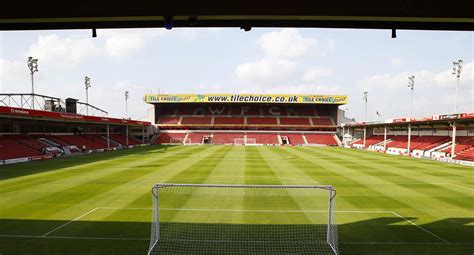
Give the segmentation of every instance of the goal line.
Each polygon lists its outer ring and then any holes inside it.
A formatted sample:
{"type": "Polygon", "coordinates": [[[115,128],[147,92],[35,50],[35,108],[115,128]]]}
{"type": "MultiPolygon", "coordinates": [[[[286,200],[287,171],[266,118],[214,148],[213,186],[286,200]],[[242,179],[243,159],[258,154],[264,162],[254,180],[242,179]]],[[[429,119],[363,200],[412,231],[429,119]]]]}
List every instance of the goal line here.
{"type": "MultiPolygon", "coordinates": [[[[92,209],[67,222],[66,223],[47,232],[48,234],[37,235],[21,234],[0,234],[0,237],[9,238],[28,238],[51,239],[66,239],[89,240],[137,240],[150,241],[150,238],[134,237],[121,236],[123,237],[99,236],[78,235],[71,236],[57,235],[53,235],[53,232],[63,228],[67,228],[69,224],[80,220],[87,215],[92,214],[100,210],[131,210],[150,211],[154,208],[148,207],[122,207],[100,206],[92,209]]],[[[440,242],[425,242],[379,241],[343,241],[338,243],[360,245],[366,244],[387,245],[469,245],[473,245],[474,243],[470,242],[449,242],[441,237],[408,219],[395,211],[385,210],[335,210],[334,213],[376,214],[391,214],[417,227],[426,233],[438,239],[440,242]]],[[[319,210],[298,211],[276,210],[265,210],[227,209],[205,208],[160,208],[164,211],[174,211],[175,213],[181,211],[198,212],[202,211],[209,212],[213,211],[226,212],[251,212],[272,214],[301,213],[325,213],[325,211],[319,210]]],[[[215,242],[211,240],[198,240],[204,242],[215,242]]],[[[189,242],[196,242],[190,239],[189,242]]],[[[237,243],[241,241],[233,241],[237,243]]]]}

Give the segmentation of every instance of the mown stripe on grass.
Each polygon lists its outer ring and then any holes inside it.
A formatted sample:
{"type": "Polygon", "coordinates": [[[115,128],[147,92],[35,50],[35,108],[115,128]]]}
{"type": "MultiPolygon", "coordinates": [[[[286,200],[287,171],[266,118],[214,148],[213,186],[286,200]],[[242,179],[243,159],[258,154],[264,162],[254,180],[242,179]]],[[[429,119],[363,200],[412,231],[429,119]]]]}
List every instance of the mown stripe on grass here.
{"type": "Polygon", "coordinates": [[[324,151],[331,151],[335,154],[339,155],[341,151],[345,152],[341,155],[350,154],[357,158],[362,158],[363,155],[367,160],[367,162],[383,164],[384,166],[389,167],[393,166],[402,169],[408,174],[416,175],[421,174],[426,174],[433,177],[443,177],[440,179],[443,183],[447,182],[455,182],[465,186],[470,186],[474,185],[474,177],[471,173],[474,168],[470,167],[438,162],[436,162],[429,160],[419,159],[385,154],[369,151],[354,150],[343,148],[324,148],[324,151]],[[370,155],[367,159],[364,155],[370,155]],[[460,173],[454,175],[452,173],[460,173]]]}
{"type": "MultiPolygon", "coordinates": [[[[144,160],[143,157],[141,160],[128,162],[125,168],[121,168],[117,171],[106,171],[114,167],[107,167],[92,176],[99,179],[93,179],[76,183],[73,186],[69,185],[61,185],[61,179],[55,180],[61,186],[52,192],[42,192],[39,197],[28,201],[28,203],[15,206],[3,209],[0,215],[8,215],[8,213],[12,213],[16,215],[22,215],[21,212],[27,216],[31,216],[31,209],[38,206],[44,206],[50,209],[35,212],[34,216],[45,218],[69,207],[85,201],[123,184],[124,183],[101,183],[99,178],[114,178],[123,176],[124,174],[128,176],[129,180],[134,180],[157,170],[153,168],[145,169],[140,169],[137,173],[133,173],[130,169],[137,165],[143,164],[144,160]],[[57,201],[63,201],[62,203],[58,203],[57,201]]],[[[148,157],[145,162],[149,162],[160,161],[162,157],[148,157]]],[[[190,150],[196,150],[199,148],[193,148],[190,150]]],[[[28,191],[28,193],[35,192],[33,191],[28,191]]]]}
{"type": "MultiPolygon", "coordinates": [[[[365,185],[371,191],[369,192],[365,192],[359,196],[354,196],[355,190],[352,189],[348,190],[350,194],[345,194],[343,190],[337,188],[338,192],[338,205],[341,198],[347,201],[354,200],[349,202],[358,208],[371,209],[378,209],[387,210],[389,206],[386,206],[389,204],[398,210],[405,208],[411,208],[414,206],[405,203],[386,194],[381,192],[370,185],[365,185]],[[352,200],[359,197],[361,199],[352,200]],[[370,204],[370,208],[366,206],[370,204]]],[[[414,232],[412,237],[407,236],[403,237],[403,240],[413,240],[432,241],[436,242],[441,240],[431,235],[420,235],[414,232]]],[[[328,162],[327,169],[332,172],[336,171],[342,175],[347,172],[344,166],[338,166],[334,163],[328,162]]],[[[379,237],[370,235],[380,235],[380,233],[374,233],[370,232],[370,226],[367,233],[365,233],[367,240],[379,237]]],[[[311,153],[304,150],[302,152],[297,150],[301,148],[292,148],[289,153],[311,153]]],[[[355,182],[359,182],[359,178],[352,178],[349,173],[347,176],[355,182]]],[[[315,156],[311,154],[307,159],[311,162],[315,156]]],[[[391,236],[391,233],[385,233],[386,237],[391,236]]],[[[431,229],[434,233],[440,234],[431,229]]],[[[365,184],[361,183],[360,182],[361,187],[365,184]]],[[[325,159],[320,158],[321,162],[325,159]]],[[[399,221],[399,218],[394,220],[399,221]]]]}
{"type": "MultiPolygon", "coordinates": [[[[460,192],[446,189],[446,185],[430,184],[432,182],[442,182],[444,179],[435,178],[434,181],[432,176],[424,175],[419,173],[415,175],[412,170],[410,174],[406,174],[404,170],[397,167],[387,167],[386,165],[377,163],[368,163],[371,161],[365,160],[361,160],[357,157],[339,156],[339,162],[350,165],[352,169],[359,169],[358,174],[365,174],[386,182],[394,184],[400,187],[405,187],[407,186],[399,183],[412,183],[417,182],[426,186],[430,185],[439,190],[444,190],[445,196],[462,197],[467,197],[467,190],[460,192]],[[410,178],[415,176],[417,178],[410,178]]],[[[420,196],[434,199],[425,189],[419,192],[417,190],[424,186],[418,185],[415,189],[406,189],[410,191],[416,190],[414,191],[420,196]]],[[[330,153],[324,150],[317,150],[317,152],[327,157],[331,156],[330,153]]],[[[315,152],[315,150],[313,149],[304,148],[304,150],[315,152]]],[[[452,206],[458,206],[454,202],[452,206]]]]}
{"type": "Polygon", "coordinates": [[[71,170],[82,169],[99,165],[118,164],[123,161],[127,161],[129,157],[138,156],[134,159],[139,160],[144,155],[150,153],[162,153],[162,154],[178,149],[178,147],[164,147],[146,146],[148,147],[143,147],[131,149],[89,154],[64,157],[42,161],[34,161],[26,163],[2,166],[0,169],[0,184],[10,184],[19,181],[26,181],[29,179],[36,179],[40,177],[45,178],[50,178],[49,175],[61,174],[64,172],[71,172],[71,170]]]}
{"type": "MultiPolygon", "coordinates": [[[[196,162],[203,158],[213,154],[213,153],[220,148],[216,147],[194,146],[194,148],[200,149],[200,151],[189,155],[178,160],[173,160],[173,163],[167,163],[166,166],[161,167],[154,172],[142,177],[137,180],[142,180],[142,182],[136,183],[129,183],[106,193],[101,196],[102,200],[102,204],[95,204],[98,206],[105,206],[103,205],[118,207],[122,206],[125,207],[151,207],[151,195],[150,191],[154,184],[166,182],[168,179],[172,178],[189,167],[196,164],[196,162]]],[[[184,148],[189,146],[183,146],[184,148]]]]}
{"type": "MultiPolygon", "coordinates": [[[[6,208],[27,203],[27,204],[34,203],[35,200],[50,196],[51,194],[64,192],[71,188],[71,184],[66,182],[68,176],[72,176],[67,172],[63,172],[62,174],[58,174],[52,179],[48,183],[44,183],[36,185],[32,185],[13,193],[2,195],[2,207],[5,208],[2,212],[6,212],[6,208]]],[[[101,169],[79,169],[72,175],[73,177],[78,176],[83,177],[90,176],[90,178],[83,178],[79,181],[75,181],[73,185],[81,187],[88,183],[100,183],[101,178],[113,177],[115,173],[128,170],[127,166],[132,166],[142,164],[144,159],[139,155],[135,160],[131,160],[128,162],[124,162],[120,161],[110,165],[101,169]],[[116,164],[120,164],[123,166],[116,169],[116,164]]],[[[167,157],[162,153],[159,157],[147,158],[151,160],[160,160],[160,158],[167,157]]],[[[88,194],[91,190],[85,190],[83,194],[88,194]]],[[[129,179],[128,172],[126,172],[125,176],[129,179]]]]}
{"type": "MultiPolygon", "coordinates": [[[[198,179],[193,178],[193,183],[198,183],[203,180],[198,180],[204,178],[206,174],[204,170],[208,171],[207,175],[213,170],[208,168],[214,164],[216,164],[229,148],[219,147],[196,146],[195,148],[205,149],[205,151],[198,154],[191,155],[183,160],[167,167],[170,171],[166,172],[165,168],[160,170],[161,176],[156,178],[156,182],[167,183],[182,183],[181,180],[185,180],[189,174],[196,174],[194,171],[199,164],[203,170],[198,170],[198,179]],[[212,165],[208,163],[213,162],[212,165]],[[178,164],[182,162],[182,165],[178,164]]],[[[144,187],[144,189],[135,191],[136,196],[129,196],[125,199],[121,199],[120,204],[112,204],[116,207],[151,207],[152,194],[149,192],[154,183],[152,183],[148,186],[144,187]]],[[[164,203],[160,206],[175,206],[175,201],[168,201],[165,196],[160,198],[160,202],[164,203]],[[167,205],[167,203],[171,203],[171,205],[167,205]]],[[[110,211],[110,213],[104,219],[106,220],[114,217],[121,212],[117,211],[110,211]]]]}
{"type": "MultiPolygon", "coordinates": [[[[335,186],[338,191],[337,203],[340,205],[346,203],[350,204],[354,209],[374,209],[374,207],[366,207],[365,204],[381,204],[378,200],[383,198],[385,203],[389,202],[392,208],[400,208],[407,207],[408,205],[397,200],[386,198],[384,194],[373,188],[362,183],[360,183],[338,172],[339,165],[335,164],[329,164],[321,158],[316,159],[311,157],[310,159],[305,155],[295,151],[290,148],[286,148],[282,153],[297,157],[293,160],[300,162],[300,164],[311,166],[310,168],[324,169],[325,173],[318,172],[315,178],[318,178],[323,184],[335,186]],[[336,179],[340,181],[355,183],[357,187],[357,192],[365,194],[370,194],[370,196],[365,196],[365,200],[372,200],[378,198],[372,203],[363,203],[359,197],[360,196],[354,196],[358,193],[354,193],[354,184],[346,188],[345,185],[331,183],[332,179],[336,179]],[[351,192],[350,194],[344,193],[344,189],[351,192]],[[323,176],[331,176],[331,179],[326,179],[323,176]]],[[[307,175],[314,175],[314,173],[308,172],[307,175]]],[[[381,207],[376,207],[376,209],[383,208],[381,207]]]]}
{"type": "MultiPolygon", "coordinates": [[[[258,177],[271,177],[267,180],[263,180],[259,183],[251,183],[254,184],[265,184],[282,185],[283,183],[278,173],[277,165],[283,163],[276,158],[269,160],[267,160],[262,152],[263,147],[249,147],[247,151],[249,159],[246,159],[246,165],[245,172],[247,184],[250,184],[251,180],[259,180],[258,177]]],[[[256,208],[273,209],[281,210],[290,209],[298,211],[302,211],[300,201],[294,197],[287,190],[275,190],[274,193],[279,195],[268,196],[262,202],[262,196],[259,196],[259,191],[253,191],[256,195],[251,195],[252,193],[248,192],[245,194],[244,203],[244,210],[255,210],[256,208]]],[[[286,218],[286,221],[291,222],[294,220],[301,224],[307,224],[312,223],[311,217],[310,217],[304,212],[293,214],[294,219],[286,218]]],[[[251,212],[246,212],[244,218],[252,217],[251,212]]],[[[268,215],[270,223],[273,217],[282,217],[277,215],[274,216],[268,215]]],[[[277,222],[284,219],[279,218],[273,218],[273,221],[277,222]]],[[[270,190],[268,191],[260,191],[263,192],[273,192],[270,190]]]]}
{"type": "MultiPolygon", "coordinates": [[[[166,181],[168,183],[182,183],[182,180],[191,180],[187,183],[203,183],[212,173],[218,166],[221,161],[225,158],[226,154],[233,148],[229,146],[222,146],[212,154],[203,158],[166,181]]],[[[188,208],[196,202],[195,200],[202,201],[202,195],[198,195],[195,197],[194,193],[200,192],[199,188],[192,188],[188,187],[184,188],[175,188],[164,188],[160,194],[160,205],[164,208],[188,208]],[[170,191],[182,189],[183,193],[167,193],[168,189],[170,191]]],[[[171,222],[183,216],[181,215],[189,214],[189,212],[183,211],[179,211],[169,217],[163,220],[171,222]]],[[[198,203],[197,206],[204,206],[198,203]]],[[[218,194],[219,190],[215,192],[218,194]]],[[[209,199],[213,199],[211,196],[209,199]]]]}
{"type": "MultiPolygon", "coordinates": [[[[32,182],[40,178],[45,180],[45,182],[39,182],[29,186],[24,187],[16,186],[19,188],[0,190],[0,193],[15,192],[16,197],[19,191],[25,188],[29,189],[36,188],[36,186],[46,185],[58,179],[65,180],[63,179],[79,176],[83,176],[90,173],[96,178],[99,177],[96,170],[101,170],[100,173],[106,173],[103,169],[110,169],[119,170],[132,163],[133,162],[140,162],[144,160],[141,154],[131,158],[125,157],[109,159],[111,155],[103,154],[94,155],[93,162],[81,164],[74,166],[69,166],[70,160],[83,157],[87,157],[87,155],[74,156],[52,160],[50,161],[55,161],[55,167],[66,164],[66,167],[49,171],[47,166],[46,170],[35,164],[35,162],[20,164],[25,168],[29,168],[38,169],[38,173],[34,173],[26,178],[19,178],[19,180],[15,182],[9,182],[8,185],[15,185],[32,182]],[[105,157],[105,160],[99,162],[100,156],[105,157]]],[[[165,153],[157,156],[160,157],[165,157],[165,153]]],[[[4,175],[4,171],[0,171],[0,176],[4,175]]],[[[111,153],[118,153],[120,152],[108,152],[111,153]]],[[[155,152],[160,150],[151,150],[155,152]]],[[[179,149],[178,152],[182,152],[179,149]]]]}
{"type": "MultiPolygon", "coordinates": [[[[396,209],[399,210],[410,209],[410,212],[416,211],[416,215],[422,215],[423,222],[428,222],[435,219],[443,218],[447,216],[445,211],[441,209],[442,208],[452,208],[452,206],[440,200],[428,197],[421,193],[415,190],[411,190],[399,185],[396,185],[396,189],[389,189],[386,187],[380,187],[379,189],[384,191],[382,197],[393,200],[397,200],[406,204],[406,206],[396,209]],[[435,205],[439,208],[438,210],[433,210],[432,205],[435,205]]],[[[339,171],[347,174],[347,176],[357,182],[365,180],[377,180],[377,182],[384,183],[380,179],[363,173],[357,172],[357,174],[352,174],[353,170],[342,165],[338,170],[339,171]]],[[[294,149],[315,158],[315,154],[320,154],[320,156],[327,157],[328,155],[323,153],[319,153],[319,151],[312,151],[300,148],[294,149]]],[[[443,231],[439,229],[433,230],[430,226],[426,227],[431,231],[436,233],[446,239],[443,235],[443,231]]],[[[467,213],[466,209],[457,207],[459,213],[463,214],[467,213]]],[[[369,200],[372,196],[365,196],[361,198],[369,200]]],[[[366,186],[372,186],[374,185],[368,184],[366,186]]],[[[417,224],[421,224],[418,220],[417,224]]],[[[330,162],[329,162],[331,164],[335,164],[330,162]]]]}
{"type": "Polygon", "coordinates": [[[379,163],[383,163],[388,165],[406,169],[410,169],[413,167],[429,170],[429,173],[440,172],[440,171],[446,173],[445,177],[461,177],[465,178],[468,173],[472,172],[472,167],[465,166],[454,164],[447,164],[443,162],[414,158],[407,157],[395,155],[385,154],[371,151],[361,150],[356,150],[344,148],[336,147],[328,147],[323,149],[326,151],[330,151],[342,156],[355,157],[359,159],[364,159],[371,162],[379,163]]]}

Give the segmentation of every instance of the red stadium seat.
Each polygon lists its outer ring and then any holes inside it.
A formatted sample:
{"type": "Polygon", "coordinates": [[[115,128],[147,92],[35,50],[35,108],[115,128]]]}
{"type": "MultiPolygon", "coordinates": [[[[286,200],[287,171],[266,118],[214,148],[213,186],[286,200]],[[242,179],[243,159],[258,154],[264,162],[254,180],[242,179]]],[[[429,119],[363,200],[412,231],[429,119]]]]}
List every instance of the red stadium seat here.
{"type": "Polygon", "coordinates": [[[84,145],[85,146],[87,150],[91,150],[104,149],[108,146],[101,141],[99,140],[96,141],[92,140],[80,135],[57,135],[52,137],[62,141],[66,144],[71,145],[75,145],[79,148],[82,149],[84,145]]]}
{"type": "MultiPolygon", "coordinates": [[[[23,135],[14,135],[12,136],[4,135],[0,137],[0,160],[5,160],[9,159],[22,158],[37,156],[44,155],[41,151],[31,147],[23,143],[19,142],[18,138],[22,139],[21,141],[29,140],[23,135]]],[[[32,140],[32,138],[29,139],[32,140]]]]}
{"type": "Polygon", "coordinates": [[[244,137],[244,133],[240,133],[220,132],[215,132],[212,137],[211,142],[214,144],[234,144],[236,138],[237,139],[243,139],[244,137]]]}
{"type": "Polygon", "coordinates": [[[312,118],[313,124],[314,125],[318,125],[319,127],[319,125],[323,126],[334,125],[334,124],[331,119],[332,118],[326,117],[321,117],[319,118],[312,118]]]}
{"type": "MultiPolygon", "coordinates": [[[[366,139],[366,147],[380,143],[384,141],[384,136],[382,135],[376,135],[372,136],[367,136],[366,139]]],[[[363,145],[364,143],[364,141],[362,137],[360,140],[356,140],[358,141],[351,143],[354,144],[363,145]]],[[[387,136],[387,140],[388,139],[392,136],[387,136]]]]}
{"type": "Polygon", "coordinates": [[[242,115],[248,116],[252,116],[258,115],[256,116],[261,116],[260,106],[256,105],[232,105],[231,108],[231,115],[236,116],[244,116],[242,115]]]}
{"type": "Polygon", "coordinates": [[[302,134],[292,133],[282,133],[281,136],[286,136],[288,138],[289,142],[289,144],[294,145],[300,145],[305,144],[305,142],[302,134]]]}
{"type": "MultiPolygon", "coordinates": [[[[126,136],[119,134],[110,134],[109,137],[112,140],[119,143],[124,146],[127,145],[127,140],[126,136]]],[[[137,141],[136,140],[130,137],[128,139],[128,145],[137,145],[141,143],[137,141]]]]}
{"type": "Polygon", "coordinates": [[[277,120],[276,118],[268,117],[247,117],[247,124],[264,125],[277,125],[277,120]]]}
{"type": "Polygon", "coordinates": [[[280,117],[280,125],[295,125],[308,126],[310,125],[310,121],[309,118],[300,118],[302,117],[296,118],[288,118],[280,117]]]}
{"type": "Polygon", "coordinates": [[[274,133],[247,133],[247,139],[255,139],[256,143],[259,144],[280,144],[278,138],[278,134],[274,133]]]}
{"type": "Polygon", "coordinates": [[[211,124],[212,117],[183,117],[181,123],[182,125],[189,124],[211,124]]]}
{"type": "Polygon", "coordinates": [[[242,117],[215,117],[214,120],[214,124],[217,125],[221,125],[219,124],[226,125],[233,125],[231,124],[243,125],[245,121],[246,120],[242,117]]]}
{"type": "Polygon", "coordinates": [[[189,143],[195,144],[196,143],[202,143],[205,136],[210,136],[210,134],[208,133],[199,133],[201,132],[196,133],[192,132],[194,133],[189,133],[188,136],[189,143]]]}
{"type": "Polygon", "coordinates": [[[179,123],[180,117],[160,117],[158,121],[158,124],[165,124],[167,125],[172,124],[177,124],[179,123]]]}
{"type": "Polygon", "coordinates": [[[162,132],[158,137],[158,139],[156,139],[155,144],[170,143],[172,142],[172,139],[184,139],[186,135],[186,133],[172,133],[162,132]]]}
{"type": "Polygon", "coordinates": [[[305,134],[306,139],[309,145],[310,144],[331,145],[337,145],[337,142],[333,134],[305,134]]]}

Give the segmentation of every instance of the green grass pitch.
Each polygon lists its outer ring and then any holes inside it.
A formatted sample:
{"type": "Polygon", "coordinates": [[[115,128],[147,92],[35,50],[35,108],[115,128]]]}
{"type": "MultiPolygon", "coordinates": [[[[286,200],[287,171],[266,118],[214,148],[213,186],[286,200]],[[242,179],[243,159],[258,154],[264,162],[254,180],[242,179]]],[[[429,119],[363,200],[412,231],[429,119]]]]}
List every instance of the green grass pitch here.
{"type": "MultiPolygon", "coordinates": [[[[473,255],[474,249],[474,168],[436,162],[333,147],[193,146],[152,146],[134,149],[72,157],[0,167],[0,255],[21,254],[51,255],[56,254],[145,254],[149,245],[151,212],[151,188],[156,182],[187,183],[267,184],[281,185],[286,184],[331,184],[337,189],[336,216],[339,234],[339,247],[341,254],[460,254],[473,255]]],[[[232,207],[245,209],[246,203],[241,203],[232,207]]]]}

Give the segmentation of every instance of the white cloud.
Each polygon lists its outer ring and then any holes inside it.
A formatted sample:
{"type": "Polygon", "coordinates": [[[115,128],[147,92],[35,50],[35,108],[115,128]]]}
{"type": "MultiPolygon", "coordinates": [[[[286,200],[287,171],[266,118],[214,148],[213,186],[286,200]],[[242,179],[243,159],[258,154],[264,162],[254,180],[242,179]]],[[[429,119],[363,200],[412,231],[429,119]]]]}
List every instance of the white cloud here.
{"type": "MultiPolygon", "coordinates": [[[[451,73],[451,68],[436,72],[424,70],[413,72],[403,72],[395,74],[379,74],[364,78],[357,83],[360,89],[351,98],[362,98],[362,91],[367,90],[369,93],[369,119],[375,119],[371,112],[375,110],[384,112],[384,117],[405,117],[409,115],[410,103],[410,91],[408,87],[408,76],[415,75],[415,84],[413,104],[413,115],[418,116],[423,116],[433,114],[449,113],[453,112],[455,97],[456,79],[451,73]]],[[[473,89],[474,85],[473,72],[473,62],[465,63],[460,82],[458,98],[458,112],[467,111],[472,111],[473,89]]],[[[361,113],[358,117],[362,120],[363,109],[361,100],[355,100],[353,113],[361,113]]]]}
{"type": "Polygon", "coordinates": [[[329,39],[328,42],[328,49],[330,50],[334,50],[336,47],[336,41],[333,39],[329,39]]]}
{"type": "Polygon", "coordinates": [[[284,59],[272,58],[266,58],[253,62],[249,62],[238,65],[235,72],[237,77],[242,81],[250,85],[270,85],[274,83],[282,82],[288,79],[294,71],[297,65],[292,61],[284,59]]]}
{"type": "Polygon", "coordinates": [[[159,29],[115,29],[113,30],[104,30],[99,31],[100,35],[105,37],[105,45],[104,47],[107,54],[115,58],[126,58],[138,52],[147,46],[153,39],[168,36],[173,36],[185,39],[194,39],[198,34],[198,30],[194,29],[175,29],[171,30],[159,29]]]}
{"type": "Polygon", "coordinates": [[[106,53],[113,57],[118,58],[123,58],[128,57],[134,54],[144,48],[147,42],[152,39],[167,32],[163,30],[137,29],[139,30],[123,29],[118,30],[108,30],[101,32],[105,38],[105,46],[104,46],[106,53]]]}
{"type": "Polygon", "coordinates": [[[39,36],[38,41],[31,45],[26,55],[29,56],[33,56],[40,59],[40,63],[45,62],[50,65],[59,66],[67,66],[76,65],[94,56],[100,55],[100,50],[94,43],[92,38],[82,36],[66,37],[60,37],[54,34],[43,36],[39,36]]]}
{"type": "MultiPolygon", "coordinates": [[[[452,69],[447,69],[443,71],[435,74],[434,79],[435,82],[440,86],[445,87],[449,87],[453,86],[454,76],[452,73],[452,69]]],[[[471,84],[471,86],[474,82],[474,61],[470,61],[472,62],[465,63],[461,74],[460,83],[462,85],[471,84]]]]}
{"type": "Polygon", "coordinates": [[[400,67],[402,65],[403,61],[401,58],[394,58],[390,59],[390,64],[394,67],[400,67]]]}
{"type": "Polygon", "coordinates": [[[56,66],[74,66],[99,55],[104,53],[115,58],[124,58],[132,56],[147,46],[153,39],[165,36],[174,36],[186,39],[194,39],[197,35],[197,31],[193,30],[177,29],[170,31],[162,29],[117,29],[113,30],[98,30],[99,37],[96,39],[84,35],[80,36],[73,36],[61,37],[56,34],[52,34],[44,36],[39,36],[37,41],[31,45],[26,55],[39,58],[41,62],[56,66]]]}
{"type": "Polygon", "coordinates": [[[306,82],[313,82],[317,81],[322,78],[327,77],[331,75],[332,71],[326,68],[322,67],[312,67],[305,71],[304,75],[303,76],[303,80],[306,82]]]}
{"type": "MultiPolygon", "coordinates": [[[[415,89],[421,89],[437,87],[442,87],[447,88],[455,86],[455,78],[452,74],[451,68],[437,72],[426,70],[421,70],[413,72],[403,72],[395,74],[378,74],[362,79],[359,83],[359,87],[365,89],[369,89],[382,86],[385,88],[406,88],[408,85],[408,76],[415,75],[415,89]]],[[[474,80],[473,76],[474,71],[473,67],[474,65],[474,61],[465,64],[462,73],[460,83],[461,86],[468,86],[473,84],[474,80]]]]}
{"type": "Polygon", "coordinates": [[[105,84],[99,84],[94,87],[94,93],[90,94],[90,103],[108,111],[110,116],[121,118],[125,118],[126,112],[124,93],[125,89],[129,91],[128,108],[128,115],[133,118],[140,118],[144,116],[150,106],[143,101],[143,95],[148,92],[146,87],[125,80],[115,82],[112,86],[105,84]]]}
{"type": "Polygon", "coordinates": [[[310,50],[313,46],[317,45],[318,41],[313,38],[306,38],[301,35],[297,29],[292,28],[284,29],[263,34],[258,40],[258,44],[265,52],[269,56],[276,58],[283,58],[288,59],[297,58],[306,55],[310,50]]]}
{"type": "MultiPolygon", "coordinates": [[[[265,54],[261,59],[242,63],[237,66],[235,72],[236,77],[247,86],[271,86],[283,84],[293,84],[298,83],[301,79],[301,74],[298,78],[297,73],[298,60],[303,57],[308,55],[318,43],[317,39],[313,38],[303,37],[296,28],[290,28],[265,33],[259,37],[257,43],[265,54]]],[[[321,67],[318,74],[318,70],[307,71],[305,80],[308,81],[316,79],[318,75],[324,75],[321,67]]]]}
{"type": "Polygon", "coordinates": [[[316,85],[310,84],[290,84],[286,85],[283,85],[267,87],[258,87],[246,88],[242,89],[237,93],[272,93],[293,94],[338,94],[345,95],[346,91],[342,87],[338,86],[316,85]]]}
{"type": "Polygon", "coordinates": [[[14,60],[0,59],[0,92],[6,92],[10,93],[15,92],[23,92],[29,87],[30,83],[26,61],[22,62],[14,60]]]}

